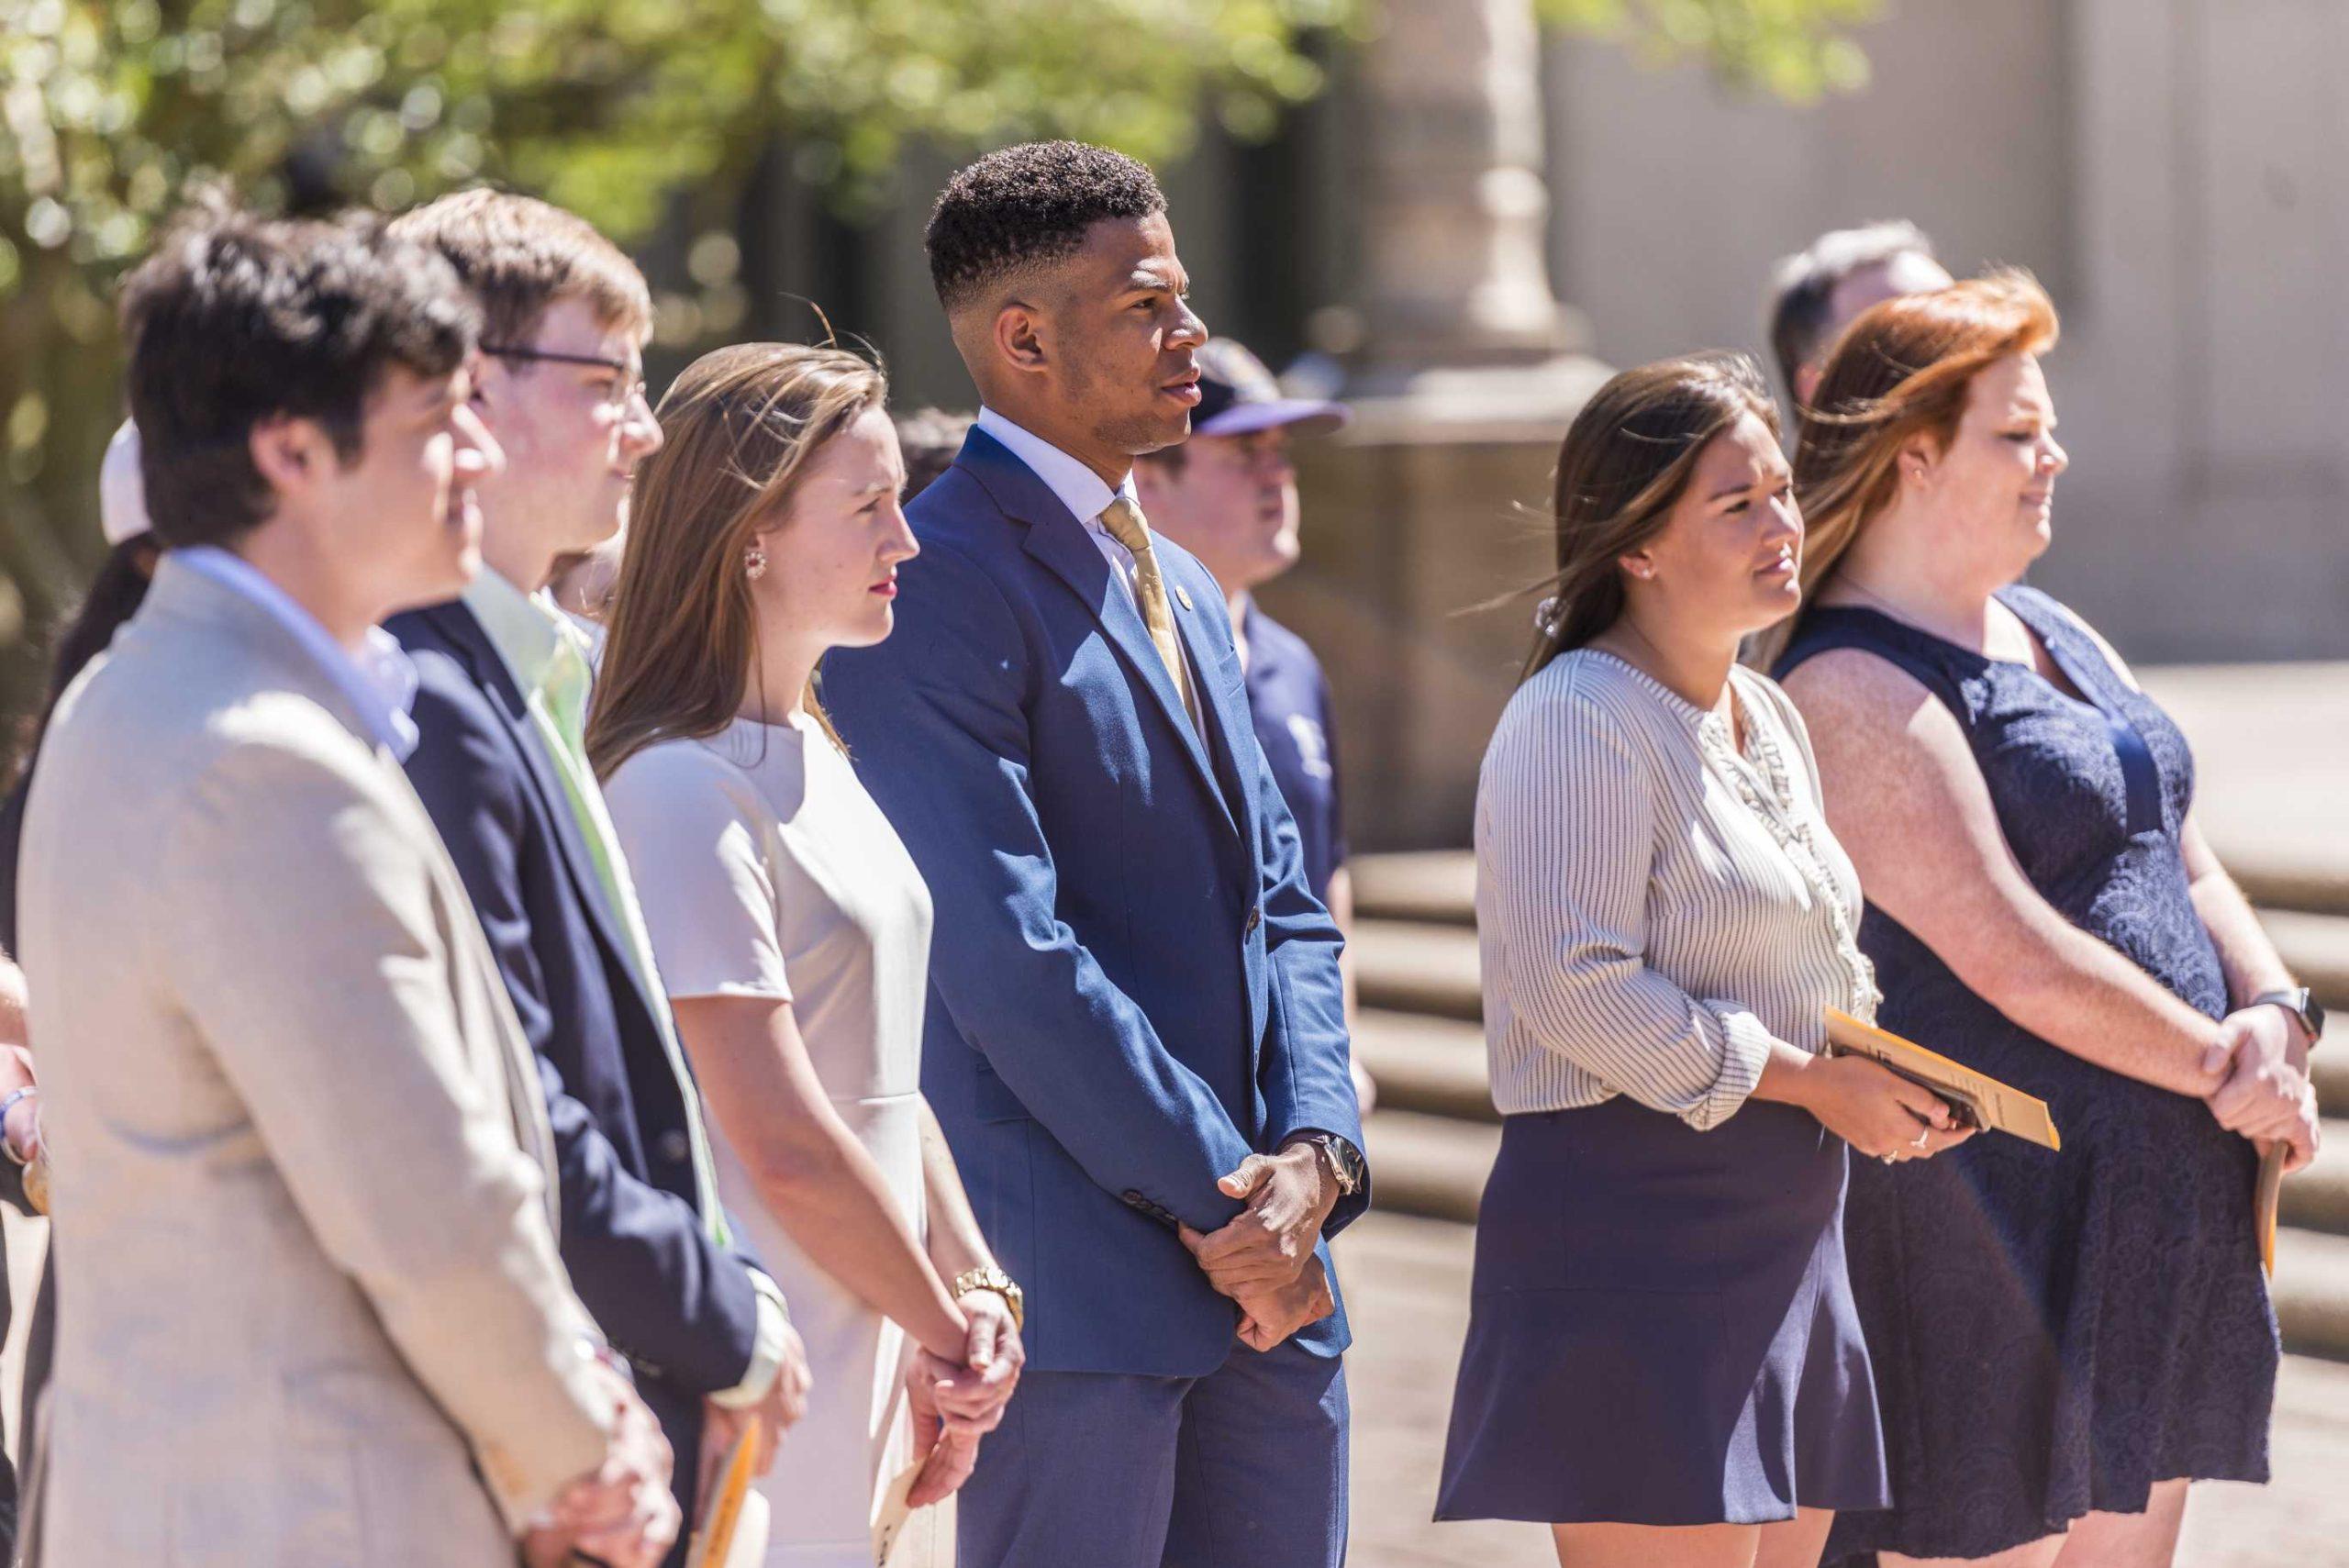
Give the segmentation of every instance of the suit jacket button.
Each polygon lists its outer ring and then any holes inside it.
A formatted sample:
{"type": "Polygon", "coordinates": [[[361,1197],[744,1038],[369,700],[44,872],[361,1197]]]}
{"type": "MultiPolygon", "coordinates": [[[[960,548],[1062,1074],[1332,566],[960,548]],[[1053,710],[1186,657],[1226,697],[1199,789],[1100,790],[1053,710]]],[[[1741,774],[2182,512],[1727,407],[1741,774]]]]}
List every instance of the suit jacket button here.
{"type": "Polygon", "coordinates": [[[1246,916],[1243,929],[1243,936],[1253,934],[1261,924],[1261,906],[1252,906],[1246,916]]]}
{"type": "Polygon", "coordinates": [[[681,1129],[672,1129],[661,1135],[658,1148],[663,1157],[673,1162],[683,1163],[690,1160],[691,1143],[688,1134],[681,1129]]]}

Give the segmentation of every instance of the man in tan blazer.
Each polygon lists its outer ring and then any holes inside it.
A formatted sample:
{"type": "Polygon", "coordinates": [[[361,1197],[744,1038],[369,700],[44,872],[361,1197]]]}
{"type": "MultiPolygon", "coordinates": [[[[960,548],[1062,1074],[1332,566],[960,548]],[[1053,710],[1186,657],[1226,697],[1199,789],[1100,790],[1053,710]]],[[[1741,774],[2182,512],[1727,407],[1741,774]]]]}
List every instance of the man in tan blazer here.
{"type": "Polygon", "coordinates": [[[568,1286],[556,1252],[546,1124],[533,1062],[459,879],[400,768],[413,679],[374,623],[461,590],[478,561],[473,485],[499,454],[466,406],[476,318],[443,262],[367,223],[278,224],[214,213],[180,228],[126,287],[130,395],[154,530],[170,546],[146,604],[57,708],[27,810],[21,935],[43,1059],[61,1314],[50,1409],[43,1560],[66,1566],[498,1568],[561,1561],[573,1545],[616,1565],[656,1563],[677,1529],[667,1449],[568,1286]]]}

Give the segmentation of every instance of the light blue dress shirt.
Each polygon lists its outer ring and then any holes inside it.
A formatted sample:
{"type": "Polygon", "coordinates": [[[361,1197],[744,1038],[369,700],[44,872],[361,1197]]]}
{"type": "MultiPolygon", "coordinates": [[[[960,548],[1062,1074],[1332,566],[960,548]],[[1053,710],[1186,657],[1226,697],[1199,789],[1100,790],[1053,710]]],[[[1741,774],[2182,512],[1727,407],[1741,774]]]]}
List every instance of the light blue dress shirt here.
{"type": "Polygon", "coordinates": [[[295,638],[361,717],[370,739],[386,747],[403,763],[413,753],[420,738],[411,714],[419,684],[416,668],[395,639],[379,627],[367,628],[364,655],[355,656],[337,641],[316,617],[262,572],[227,550],[215,546],[193,546],[171,550],[172,559],[260,606],[295,638]]]}

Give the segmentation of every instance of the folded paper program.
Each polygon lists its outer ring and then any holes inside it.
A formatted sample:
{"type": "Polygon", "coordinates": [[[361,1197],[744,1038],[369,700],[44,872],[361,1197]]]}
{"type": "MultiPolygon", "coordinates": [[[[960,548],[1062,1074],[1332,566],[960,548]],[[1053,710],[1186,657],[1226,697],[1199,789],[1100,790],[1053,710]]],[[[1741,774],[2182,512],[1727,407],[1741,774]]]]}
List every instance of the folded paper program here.
{"type": "Polygon", "coordinates": [[[2062,1141],[2044,1102],[1915,1043],[1830,1007],[1825,1014],[1831,1053],[1863,1055],[1939,1095],[1966,1122],[1980,1129],[2001,1131],[2055,1151],[2062,1141]]]}

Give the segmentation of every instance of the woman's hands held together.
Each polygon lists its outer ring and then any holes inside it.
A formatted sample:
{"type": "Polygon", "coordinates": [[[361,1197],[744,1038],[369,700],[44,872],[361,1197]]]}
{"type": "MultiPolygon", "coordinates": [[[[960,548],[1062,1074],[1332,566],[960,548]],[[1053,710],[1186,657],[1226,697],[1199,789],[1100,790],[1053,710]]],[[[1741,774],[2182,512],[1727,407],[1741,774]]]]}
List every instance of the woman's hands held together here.
{"type": "Polygon", "coordinates": [[[1864,1057],[1813,1055],[1783,1044],[1774,1051],[1754,1092],[1755,1097],[1799,1106],[1861,1153],[1889,1162],[1931,1157],[1969,1139],[1976,1129],[1961,1125],[1940,1096],[1864,1057]]]}
{"type": "Polygon", "coordinates": [[[2219,1124],[2264,1146],[2279,1141],[2288,1148],[2287,1171],[2297,1171],[2313,1161],[2321,1137],[2314,1089],[2305,1071],[2308,1045],[2299,1026],[2282,1007],[2263,1004],[2232,1013],[2220,1023],[2218,1037],[2205,1051],[2201,1067],[2219,1085],[2205,1098],[2219,1124]]]}
{"type": "Polygon", "coordinates": [[[906,1376],[913,1413],[915,1446],[923,1466],[907,1498],[916,1508],[938,1502],[959,1488],[974,1471],[981,1437],[999,1425],[1025,1362],[1024,1346],[1007,1301],[994,1290],[974,1289],[955,1299],[968,1324],[961,1364],[918,1349],[906,1376]]]}

